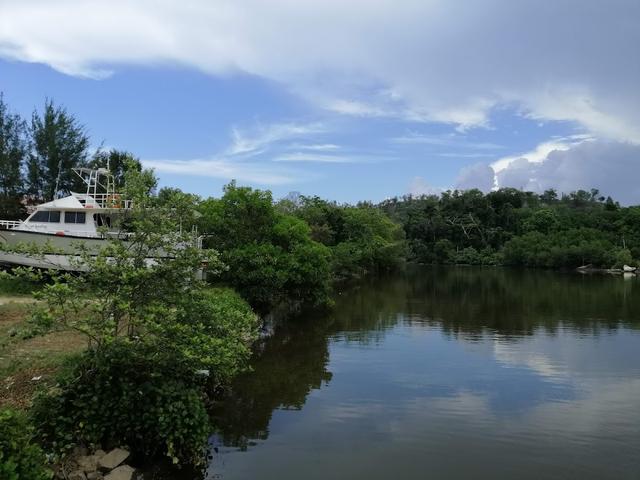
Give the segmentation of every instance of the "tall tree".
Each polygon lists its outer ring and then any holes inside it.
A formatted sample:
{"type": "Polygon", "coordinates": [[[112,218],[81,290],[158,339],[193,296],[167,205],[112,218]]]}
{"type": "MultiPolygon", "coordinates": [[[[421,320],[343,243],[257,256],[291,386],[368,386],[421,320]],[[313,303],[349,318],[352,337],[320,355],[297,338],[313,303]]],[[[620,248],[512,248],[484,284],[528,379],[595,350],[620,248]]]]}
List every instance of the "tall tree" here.
{"type": "Polygon", "coordinates": [[[84,127],[64,108],[55,106],[52,100],[46,100],[43,113],[33,112],[30,131],[33,143],[27,166],[27,193],[32,196],[35,201],[50,200],[60,194],[79,187],[79,181],[71,169],[75,167],[80,167],[86,165],[88,154],[89,138],[84,127]]]}
{"type": "Polygon", "coordinates": [[[22,167],[27,156],[28,146],[26,131],[26,124],[19,115],[10,113],[1,92],[0,95],[0,216],[4,219],[18,219],[22,214],[24,209],[21,202],[21,197],[24,190],[22,167]]]}
{"type": "Polygon", "coordinates": [[[89,166],[93,168],[108,168],[113,176],[116,189],[122,189],[124,186],[126,171],[132,168],[138,172],[142,172],[142,165],[139,159],[135,157],[132,153],[122,150],[112,149],[108,151],[98,150],[89,163],[89,166]]]}

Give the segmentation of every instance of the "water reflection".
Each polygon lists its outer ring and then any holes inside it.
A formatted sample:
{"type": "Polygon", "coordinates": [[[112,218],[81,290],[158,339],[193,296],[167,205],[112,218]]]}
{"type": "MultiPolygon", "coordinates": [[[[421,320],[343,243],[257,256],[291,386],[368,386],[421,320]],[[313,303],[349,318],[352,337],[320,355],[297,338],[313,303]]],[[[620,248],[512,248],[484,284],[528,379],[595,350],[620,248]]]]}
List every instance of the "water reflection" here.
{"type": "Polygon", "coordinates": [[[253,371],[239,379],[228,398],[215,408],[223,446],[213,460],[209,473],[224,478],[340,478],[376,480],[390,477],[423,478],[427,473],[435,478],[636,478],[640,468],[640,373],[640,280],[500,269],[450,268],[413,268],[401,275],[370,280],[338,295],[334,311],[307,317],[278,328],[253,361],[253,371]]]}
{"type": "Polygon", "coordinates": [[[259,352],[254,358],[251,365],[251,372],[241,376],[225,399],[213,409],[214,422],[220,429],[225,443],[245,450],[252,440],[264,439],[268,437],[268,426],[274,409],[300,409],[304,404],[307,396],[312,389],[317,389],[331,380],[332,375],[327,369],[329,354],[327,338],[332,319],[313,319],[317,321],[305,321],[300,320],[280,325],[275,334],[265,339],[259,347],[259,352]]]}

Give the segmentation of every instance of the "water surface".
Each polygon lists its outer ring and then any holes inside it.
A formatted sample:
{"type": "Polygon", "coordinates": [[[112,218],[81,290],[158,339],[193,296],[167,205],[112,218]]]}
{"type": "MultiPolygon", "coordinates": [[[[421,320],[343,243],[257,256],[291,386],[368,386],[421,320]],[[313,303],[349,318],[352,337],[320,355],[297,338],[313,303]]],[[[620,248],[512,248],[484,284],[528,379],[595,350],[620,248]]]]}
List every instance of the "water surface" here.
{"type": "Polygon", "coordinates": [[[402,274],[368,281],[339,295],[335,309],[283,325],[262,345],[253,362],[253,371],[237,380],[232,393],[215,411],[222,430],[210,440],[219,452],[213,454],[208,477],[227,479],[425,479],[640,479],[640,279],[477,268],[413,268],[402,274]]]}

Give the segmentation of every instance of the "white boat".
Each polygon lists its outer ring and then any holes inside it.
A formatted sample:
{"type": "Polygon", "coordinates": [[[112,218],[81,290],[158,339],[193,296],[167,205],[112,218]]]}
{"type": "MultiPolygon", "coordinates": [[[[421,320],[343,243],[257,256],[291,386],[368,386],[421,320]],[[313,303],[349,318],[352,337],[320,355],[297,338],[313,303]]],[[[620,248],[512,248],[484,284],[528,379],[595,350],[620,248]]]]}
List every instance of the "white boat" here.
{"type": "Polygon", "coordinates": [[[0,242],[10,247],[18,245],[35,245],[45,252],[41,255],[12,252],[10,248],[6,250],[0,249],[0,265],[11,266],[23,266],[69,270],[82,270],[74,259],[79,258],[77,250],[79,241],[90,251],[98,252],[109,238],[120,237],[127,234],[121,232],[120,225],[127,211],[131,209],[132,203],[114,191],[114,178],[107,169],[78,168],[73,170],[84,182],[87,187],[85,193],[72,193],[68,196],[39,205],[35,209],[24,221],[8,221],[0,220],[0,242]]]}

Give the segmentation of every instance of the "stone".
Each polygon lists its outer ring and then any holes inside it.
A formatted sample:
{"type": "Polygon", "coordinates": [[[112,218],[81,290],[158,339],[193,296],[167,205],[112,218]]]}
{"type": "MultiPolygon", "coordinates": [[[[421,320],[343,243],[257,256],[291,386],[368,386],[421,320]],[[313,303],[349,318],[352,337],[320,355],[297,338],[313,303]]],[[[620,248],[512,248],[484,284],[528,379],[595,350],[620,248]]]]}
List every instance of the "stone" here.
{"type": "Polygon", "coordinates": [[[94,456],[99,460],[106,455],[106,452],[103,450],[101,449],[99,449],[95,451],[94,456]]]}
{"type": "Polygon", "coordinates": [[[103,469],[110,470],[114,469],[123,462],[129,457],[129,453],[127,450],[116,448],[111,451],[98,460],[98,466],[103,469]]]}
{"type": "Polygon", "coordinates": [[[68,480],[87,480],[84,472],[80,470],[76,470],[76,471],[71,472],[67,477],[68,480]]]}
{"type": "Polygon", "coordinates": [[[93,472],[87,473],[86,477],[87,479],[88,480],[103,480],[104,477],[103,477],[102,473],[95,471],[93,472]]]}
{"type": "Polygon", "coordinates": [[[88,449],[85,447],[80,446],[76,446],[73,450],[72,455],[73,457],[77,457],[84,456],[88,455],[88,449]]]}
{"type": "Polygon", "coordinates": [[[94,455],[90,455],[86,456],[81,456],[76,459],[76,461],[78,468],[86,473],[96,471],[98,468],[98,458],[94,455]]]}
{"type": "Polygon", "coordinates": [[[121,465],[113,470],[108,474],[104,478],[104,480],[132,480],[135,469],[127,465],[121,465]]]}

